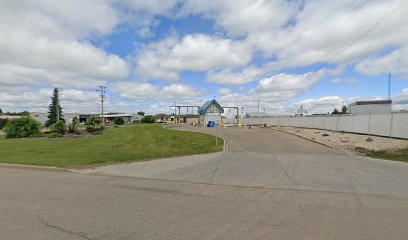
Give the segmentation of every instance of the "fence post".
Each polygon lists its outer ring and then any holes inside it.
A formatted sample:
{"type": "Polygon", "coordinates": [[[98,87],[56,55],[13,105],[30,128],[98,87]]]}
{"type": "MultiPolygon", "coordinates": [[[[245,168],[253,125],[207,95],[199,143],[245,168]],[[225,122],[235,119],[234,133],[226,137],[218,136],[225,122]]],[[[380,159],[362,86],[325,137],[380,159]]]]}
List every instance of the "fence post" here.
{"type": "Polygon", "coordinates": [[[351,132],[353,132],[354,116],[351,115],[350,118],[351,116],[351,132]]]}
{"type": "Polygon", "coordinates": [[[338,127],[339,123],[340,113],[337,117],[336,129],[336,133],[338,131],[338,127]]]}
{"type": "Polygon", "coordinates": [[[368,134],[370,134],[371,128],[371,114],[367,114],[369,115],[368,130],[368,134]]]}
{"type": "Polygon", "coordinates": [[[391,116],[389,117],[391,117],[390,121],[389,136],[390,138],[392,135],[393,122],[394,118],[394,113],[391,112],[391,116]]]}

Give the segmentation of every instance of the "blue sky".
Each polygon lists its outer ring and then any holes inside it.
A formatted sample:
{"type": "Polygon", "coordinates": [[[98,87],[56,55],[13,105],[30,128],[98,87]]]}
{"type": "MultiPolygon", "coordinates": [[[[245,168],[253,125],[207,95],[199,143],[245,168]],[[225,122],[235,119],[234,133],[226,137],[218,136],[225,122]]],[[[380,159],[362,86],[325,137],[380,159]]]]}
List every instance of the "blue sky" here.
{"type": "Polygon", "coordinates": [[[66,112],[98,112],[98,98],[95,87],[102,84],[108,87],[106,109],[115,112],[133,112],[142,110],[152,114],[172,112],[170,107],[175,101],[179,104],[200,105],[205,101],[215,97],[222,105],[244,107],[247,112],[256,111],[259,98],[264,109],[271,114],[292,114],[302,105],[311,113],[322,113],[359,99],[381,99],[387,97],[387,73],[392,72],[392,95],[395,110],[408,109],[408,28],[405,23],[408,12],[408,4],[401,0],[383,1],[378,0],[300,1],[278,0],[274,1],[158,0],[146,1],[134,0],[60,1],[56,4],[45,0],[33,1],[1,1],[0,6],[0,30],[4,33],[0,43],[0,108],[6,111],[46,111],[53,87],[63,88],[62,103],[66,112]]]}

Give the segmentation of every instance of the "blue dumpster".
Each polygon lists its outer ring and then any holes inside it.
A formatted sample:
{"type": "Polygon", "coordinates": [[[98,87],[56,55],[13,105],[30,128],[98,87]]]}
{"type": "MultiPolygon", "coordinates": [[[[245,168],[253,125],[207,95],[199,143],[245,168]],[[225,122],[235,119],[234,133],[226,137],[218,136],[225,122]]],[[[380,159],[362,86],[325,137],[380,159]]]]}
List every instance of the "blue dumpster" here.
{"type": "Polygon", "coordinates": [[[209,127],[214,128],[215,126],[215,121],[209,121],[207,125],[207,127],[209,127]]]}

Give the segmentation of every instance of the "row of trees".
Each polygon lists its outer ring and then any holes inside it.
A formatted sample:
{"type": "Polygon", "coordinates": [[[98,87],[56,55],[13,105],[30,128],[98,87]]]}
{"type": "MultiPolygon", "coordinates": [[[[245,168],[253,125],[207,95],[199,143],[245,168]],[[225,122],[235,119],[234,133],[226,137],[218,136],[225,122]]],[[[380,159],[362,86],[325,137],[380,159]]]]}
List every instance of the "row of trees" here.
{"type": "Polygon", "coordinates": [[[344,105],[341,110],[340,112],[336,107],[331,114],[347,114],[348,112],[348,107],[345,105],[344,105]]]}

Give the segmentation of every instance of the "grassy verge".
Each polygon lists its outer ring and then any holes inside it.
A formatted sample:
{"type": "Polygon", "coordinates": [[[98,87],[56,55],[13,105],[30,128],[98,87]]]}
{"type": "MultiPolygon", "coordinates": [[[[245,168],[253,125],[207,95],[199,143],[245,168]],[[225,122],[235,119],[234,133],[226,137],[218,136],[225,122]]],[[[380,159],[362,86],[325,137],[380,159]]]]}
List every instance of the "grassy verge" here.
{"type": "Polygon", "coordinates": [[[375,158],[391,160],[397,161],[408,162],[408,148],[403,149],[390,151],[371,151],[367,153],[367,156],[375,158]]]}
{"type": "Polygon", "coordinates": [[[138,161],[169,157],[208,153],[222,151],[223,147],[223,140],[218,138],[218,147],[215,146],[215,137],[210,135],[192,132],[186,132],[169,130],[157,125],[138,125],[136,126],[124,126],[120,128],[109,128],[101,135],[94,135],[74,139],[70,138],[54,139],[5,139],[5,137],[0,135],[0,163],[23,164],[45,166],[66,167],[130,161],[138,161]]]}

